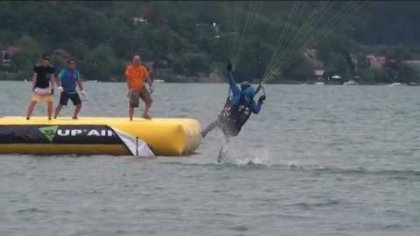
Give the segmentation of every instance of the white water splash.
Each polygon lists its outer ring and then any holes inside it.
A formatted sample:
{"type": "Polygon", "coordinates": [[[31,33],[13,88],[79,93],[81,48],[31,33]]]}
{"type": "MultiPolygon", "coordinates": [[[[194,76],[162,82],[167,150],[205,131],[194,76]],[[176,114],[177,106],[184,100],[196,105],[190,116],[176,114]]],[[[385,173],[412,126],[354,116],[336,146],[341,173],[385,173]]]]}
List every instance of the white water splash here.
{"type": "Polygon", "coordinates": [[[229,143],[223,144],[218,154],[218,163],[224,163],[233,164],[238,166],[255,165],[259,165],[270,166],[270,155],[267,147],[263,147],[253,148],[231,142],[229,143]]]}

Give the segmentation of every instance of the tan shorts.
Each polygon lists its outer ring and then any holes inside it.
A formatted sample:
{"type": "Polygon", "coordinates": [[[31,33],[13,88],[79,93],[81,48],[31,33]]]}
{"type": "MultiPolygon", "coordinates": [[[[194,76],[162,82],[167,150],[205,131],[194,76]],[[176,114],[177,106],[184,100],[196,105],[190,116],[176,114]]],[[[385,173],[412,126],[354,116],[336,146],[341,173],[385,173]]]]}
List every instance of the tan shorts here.
{"type": "Polygon", "coordinates": [[[129,102],[130,108],[135,108],[139,107],[139,98],[140,98],[146,103],[150,103],[151,101],[151,97],[148,91],[144,86],[140,91],[135,91],[131,92],[129,98],[129,102]]]}
{"type": "Polygon", "coordinates": [[[54,99],[53,95],[49,94],[45,95],[42,95],[34,93],[32,97],[32,101],[39,102],[44,102],[46,103],[53,102],[53,97],[54,99]]]}

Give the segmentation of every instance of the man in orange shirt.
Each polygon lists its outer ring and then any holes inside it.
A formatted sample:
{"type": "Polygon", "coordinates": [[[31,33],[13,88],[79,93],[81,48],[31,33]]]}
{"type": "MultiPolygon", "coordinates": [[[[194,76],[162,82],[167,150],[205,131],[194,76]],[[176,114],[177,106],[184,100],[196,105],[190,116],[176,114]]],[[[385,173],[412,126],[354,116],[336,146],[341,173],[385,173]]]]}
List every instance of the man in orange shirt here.
{"type": "Polygon", "coordinates": [[[139,97],[144,101],[145,105],[145,109],[143,113],[142,117],[148,119],[152,119],[148,113],[153,101],[148,91],[145,86],[145,81],[149,83],[150,92],[153,94],[152,81],[146,68],[141,64],[141,60],[139,55],[135,55],[133,58],[132,63],[126,67],[125,74],[127,79],[127,83],[129,91],[127,96],[129,97],[129,117],[132,121],[134,113],[134,108],[139,108],[139,97]]]}

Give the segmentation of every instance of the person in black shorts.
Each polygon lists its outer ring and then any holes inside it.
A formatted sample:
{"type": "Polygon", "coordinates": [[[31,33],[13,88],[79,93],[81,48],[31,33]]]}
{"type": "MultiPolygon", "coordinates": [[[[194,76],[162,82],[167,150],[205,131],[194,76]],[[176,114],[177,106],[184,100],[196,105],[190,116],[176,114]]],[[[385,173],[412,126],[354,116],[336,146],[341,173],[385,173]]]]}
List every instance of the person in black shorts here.
{"type": "Polygon", "coordinates": [[[83,86],[80,79],[80,72],[76,68],[76,63],[75,59],[69,59],[67,62],[67,68],[61,70],[58,76],[58,83],[59,85],[58,90],[61,92],[59,105],[57,107],[55,112],[54,119],[56,119],[63,106],[67,106],[69,98],[75,107],[74,114],[72,118],[77,120],[77,118],[82,106],[82,102],[76,90],[76,84],[79,86],[80,92],[83,96],[86,96],[83,86]]]}
{"type": "Polygon", "coordinates": [[[50,59],[47,54],[43,54],[42,57],[41,63],[36,65],[33,70],[32,80],[33,90],[33,94],[31,102],[27,109],[27,114],[26,119],[29,120],[33,112],[35,105],[39,102],[46,102],[47,106],[48,119],[51,120],[52,113],[53,107],[53,94],[54,82],[57,82],[55,75],[56,72],[54,67],[49,63],[50,59]]]}

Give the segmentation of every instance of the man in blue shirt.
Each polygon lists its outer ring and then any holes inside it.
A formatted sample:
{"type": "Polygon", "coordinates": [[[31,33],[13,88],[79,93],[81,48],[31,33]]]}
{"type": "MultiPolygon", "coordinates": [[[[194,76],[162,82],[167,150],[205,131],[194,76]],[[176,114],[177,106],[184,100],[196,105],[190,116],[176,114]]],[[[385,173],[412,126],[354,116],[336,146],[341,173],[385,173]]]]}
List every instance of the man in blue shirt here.
{"type": "Polygon", "coordinates": [[[253,88],[249,82],[243,82],[240,87],[236,83],[233,74],[232,69],[232,65],[229,63],[227,67],[228,72],[229,90],[230,95],[227,100],[223,110],[219,116],[217,120],[212,123],[205,129],[201,133],[203,138],[212,130],[217,127],[221,129],[226,137],[234,136],[238,135],[242,127],[246,122],[252,113],[258,114],[265,99],[266,99],[265,95],[260,96],[257,102],[253,101],[257,91],[253,88]]]}
{"type": "Polygon", "coordinates": [[[67,62],[67,68],[63,69],[59,72],[58,79],[58,90],[61,91],[60,102],[55,111],[54,119],[56,119],[62,107],[67,105],[69,98],[75,106],[74,116],[73,114],[73,119],[77,119],[79,113],[81,109],[82,102],[76,90],[76,83],[79,87],[80,91],[83,96],[86,96],[83,86],[80,80],[80,74],[76,67],[76,63],[75,59],[69,59],[67,62]]]}

